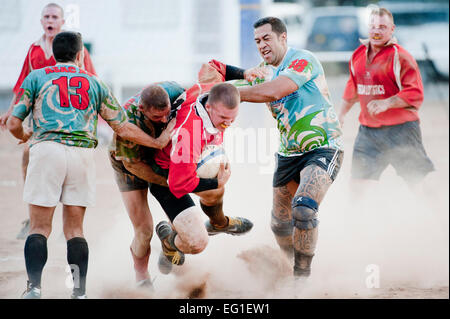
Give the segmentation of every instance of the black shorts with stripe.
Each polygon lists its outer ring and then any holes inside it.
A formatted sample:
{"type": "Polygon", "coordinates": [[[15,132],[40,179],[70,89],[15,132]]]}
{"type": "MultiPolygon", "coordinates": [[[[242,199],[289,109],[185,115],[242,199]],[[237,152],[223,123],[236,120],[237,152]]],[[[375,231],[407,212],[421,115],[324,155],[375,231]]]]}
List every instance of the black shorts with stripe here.
{"type": "Polygon", "coordinates": [[[280,187],[286,185],[293,179],[296,183],[300,183],[300,172],[306,167],[310,165],[315,165],[324,169],[333,181],[334,181],[341,167],[344,153],[340,150],[333,148],[318,148],[300,155],[287,157],[276,153],[276,163],[275,172],[273,178],[273,187],[280,187]]]}

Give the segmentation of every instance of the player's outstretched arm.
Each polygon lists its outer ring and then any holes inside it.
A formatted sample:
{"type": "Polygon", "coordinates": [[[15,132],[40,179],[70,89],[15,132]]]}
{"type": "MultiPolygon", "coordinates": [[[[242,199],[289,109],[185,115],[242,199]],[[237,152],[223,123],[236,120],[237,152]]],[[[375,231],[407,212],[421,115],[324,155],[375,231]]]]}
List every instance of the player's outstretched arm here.
{"type": "Polygon", "coordinates": [[[297,84],[286,76],[280,76],[275,79],[269,82],[265,82],[254,86],[246,87],[239,87],[238,89],[240,93],[241,98],[241,102],[250,102],[259,103],[270,102],[278,100],[292,93],[298,89],[297,84]]]}
{"type": "Polygon", "coordinates": [[[168,125],[164,132],[161,136],[156,139],[147,134],[134,124],[127,122],[123,125],[114,130],[122,138],[144,146],[152,148],[161,149],[165,147],[169,143],[171,131],[173,130],[175,123],[173,120],[168,125]]]}
{"type": "Polygon", "coordinates": [[[157,184],[163,186],[168,186],[166,178],[162,176],[155,173],[151,167],[151,166],[143,162],[130,163],[128,162],[123,161],[123,163],[126,169],[133,174],[142,179],[150,183],[157,184]]]}
{"type": "Polygon", "coordinates": [[[344,123],[344,119],[346,115],[357,101],[358,100],[357,96],[355,99],[349,100],[343,99],[341,105],[341,106],[338,117],[338,118],[341,125],[342,127],[344,123]]]}

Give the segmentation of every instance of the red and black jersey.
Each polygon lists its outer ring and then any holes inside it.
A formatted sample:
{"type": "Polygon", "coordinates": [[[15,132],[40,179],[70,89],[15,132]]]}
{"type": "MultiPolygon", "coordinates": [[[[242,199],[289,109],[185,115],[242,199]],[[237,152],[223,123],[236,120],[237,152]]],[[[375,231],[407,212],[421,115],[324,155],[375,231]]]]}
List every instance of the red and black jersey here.
{"type": "MultiPolygon", "coordinates": [[[[31,45],[29,49],[22,68],[21,72],[17,81],[12,91],[18,96],[23,81],[31,71],[43,68],[43,67],[52,66],[56,65],[56,61],[54,57],[51,53],[45,52],[43,48],[43,43],[44,39],[42,36],[40,39],[31,45]]],[[[89,53],[85,47],[84,50],[84,66],[81,67],[93,75],[96,75],[96,73],[90,57],[89,53]]]]}
{"type": "MultiPolygon", "coordinates": [[[[200,180],[196,173],[197,165],[200,156],[205,146],[210,144],[219,145],[223,143],[223,133],[218,130],[214,127],[204,106],[208,93],[213,86],[224,81],[226,69],[225,65],[217,61],[208,62],[208,67],[212,67],[207,71],[216,73],[216,76],[207,76],[202,78],[214,79],[212,82],[196,84],[186,91],[186,99],[177,111],[176,120],[176,124],[171,142],[167,146],[161,150],[156,151],[155,157],[155,161],[161,168],[169,170],[168,183],[170,191],[178,198],[194,191],[199,184],[200,180]]],[[[199,74],[200,81],[205,73],[199,74]]]]}
{"type": "Polygon", "coordinates": [[[367,56],[368,48],[368,42],[357,48],[353,54],[349,64],[350,72],[350,76],[344,92],[343,99],[350,100],[358,96],[361,108],[359,119],[361,124],[370,127],[377,127],[401,124],[406,122],[420,120],[417,112],[423,101],[423,86],[419,68],[415,60],[404,48],[397,44],[396,45],[395,40],[386,45],[381,51],[377,53],[369,65],[367,56]],[[408,108],[393,108],[372,117],[368,112],[367,105],[370,101],[378,99],[385,99],[393,96],[396,95],[408,103],[412,107],[408,108]]]}

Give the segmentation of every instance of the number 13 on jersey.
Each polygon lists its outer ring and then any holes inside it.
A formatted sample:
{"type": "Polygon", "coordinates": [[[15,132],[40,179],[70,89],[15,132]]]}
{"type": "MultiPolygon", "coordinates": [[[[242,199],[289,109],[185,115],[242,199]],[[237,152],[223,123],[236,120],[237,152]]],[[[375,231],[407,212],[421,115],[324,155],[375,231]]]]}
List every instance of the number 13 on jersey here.
{"type": "Polygon", "coordinates": [[[52,81],[52,84],[57,85],[59,89],[60,107],[70,107],[70,105],[77,109],[82,110],[86,109],[89,104],[89,95],[88,91],[90,87],[89,79],[82,77],[72,77],[68,80],[67,76],[62,76],[52,81]],[[69,94],[68,89],[69,87],[75,89],[75,94],[69,94]]]}

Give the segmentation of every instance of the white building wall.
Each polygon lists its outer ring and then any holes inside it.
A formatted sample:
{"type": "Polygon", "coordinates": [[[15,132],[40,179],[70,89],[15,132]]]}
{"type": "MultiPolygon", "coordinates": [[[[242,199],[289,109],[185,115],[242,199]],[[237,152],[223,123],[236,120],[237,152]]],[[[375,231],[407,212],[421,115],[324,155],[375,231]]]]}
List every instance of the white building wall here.
{"type": "MultiPolygon", "coordinates": [[[[138,88],[155,81],[174,80],[184,85],[189,85],[195,81],[198,69],[202,63],[214,58],[232,64],[239,65],[239,0],[70,0],[55,1],[66,10],[66,29],[81,31],[84,41],[92,44],[91,56],[98,75],[111,86],[115,94],[120,101],[128,97],[121,94],[128,88],[138,88]]],[[[0,0],[0,73],[0,90],[11,90],[17,79],[30,44],[39,38],[43,32],[39,21],[42,8],[51,1],[33,0],[0,0]]]]}

